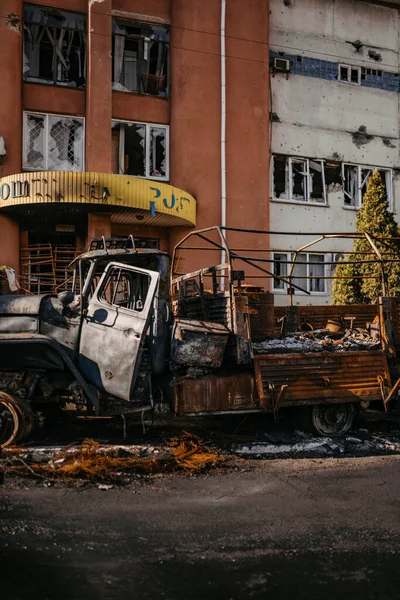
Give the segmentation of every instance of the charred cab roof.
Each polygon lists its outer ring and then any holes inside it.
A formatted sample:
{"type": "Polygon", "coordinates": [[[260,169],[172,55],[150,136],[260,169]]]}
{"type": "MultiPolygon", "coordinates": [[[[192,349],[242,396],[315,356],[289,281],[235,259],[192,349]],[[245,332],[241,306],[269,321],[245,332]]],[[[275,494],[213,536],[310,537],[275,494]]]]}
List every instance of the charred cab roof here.
{"type": "Polygon", "coordinates": [[[118,257],[122,257],[135,256],[139,254],[158,255],[163,255],[168,256],[167,253],[157,249],[148,248],[128,249],[123,249],[119,248],[117,249],[110,249],[90,250],[86,252],[81,254],[72,261],[69,266],[72,267],[79,261],[85,259],[93,261],[99,258],[103,258],[108,257],[111,259],[118,257]]]}

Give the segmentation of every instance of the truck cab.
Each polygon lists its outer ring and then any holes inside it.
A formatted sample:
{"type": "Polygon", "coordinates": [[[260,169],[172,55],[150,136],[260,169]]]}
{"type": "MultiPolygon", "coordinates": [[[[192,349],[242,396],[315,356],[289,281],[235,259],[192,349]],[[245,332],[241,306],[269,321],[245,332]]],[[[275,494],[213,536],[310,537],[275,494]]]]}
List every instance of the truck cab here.
{"type": "MultiPolygon", "coordinates": [[[[94,407],[96,414],[119,414],[144,410],[151,407],[153,379],[162,374],[165,368],[169,338],[169,256],[163,252],[149,248],[136,249],[132,240],[101,239],[92,241],[91,249],[77,257],[71,265],[73,272],[70,290],[55,294],[35,296],[0,296],[0,446],[3,442],[2,435],[1,415],[11,401],[26,412],[36,403],[73,402],[79,407],[94,407]]],[[[3,420],[3,425],[16,419],[9,413],[3,420]]]]}

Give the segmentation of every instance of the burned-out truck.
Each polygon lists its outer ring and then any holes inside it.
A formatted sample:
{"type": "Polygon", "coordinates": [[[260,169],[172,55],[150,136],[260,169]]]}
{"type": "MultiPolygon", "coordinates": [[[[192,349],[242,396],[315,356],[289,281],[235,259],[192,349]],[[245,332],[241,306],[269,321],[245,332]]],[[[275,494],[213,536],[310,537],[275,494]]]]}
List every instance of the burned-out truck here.
{"type": "Polygon", "coordinates": [[[270,259],[240,254],[227,245],[225,231],[217,227],[190,233],[175,248],[171,267],[168,255],[155,249],[135,247],[133,238],[93,240],[91,249],[73,261],[72,289],[58,294],[0,296],[0,445],[5,446],[26,438],[33,430],[36,410],[45,415],[50,406],[73,406],[89,414],[112,415],[143,414],[171,395],[157,392],[173,390],[172,408],[177,414],[196,415],[270,412],[276,417],[284,407],[298,407],[317,432],[324,435],[340,435],[350,428],[356,409],[377,400],[386,411],[397,399],[398,381],[396,351],[400,345],[399,298],[380,297],[374,305],[334,306],[274,307],[273,295],[258,286],[248,284],[246,271],[236,269],[235,263],[240,262],[249,268],[253,282],[257,272],[287,282],[291,291],[301,287],[290,277],[279,276],[267,269],[270,259]],[[183,253],[191,251],[203,256],[206,249],[212,252],[207,255],[217,259],[216,264],[185,274],[183,253]]]}

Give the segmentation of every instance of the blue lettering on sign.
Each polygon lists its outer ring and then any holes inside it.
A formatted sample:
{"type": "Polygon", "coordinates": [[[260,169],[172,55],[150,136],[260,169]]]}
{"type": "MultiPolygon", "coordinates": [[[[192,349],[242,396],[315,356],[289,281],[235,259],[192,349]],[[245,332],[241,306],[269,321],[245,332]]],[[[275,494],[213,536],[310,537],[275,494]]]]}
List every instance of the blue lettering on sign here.
{"type": "Polygon", "coordinates": [[[163,202],[166,208],[171,209],[173,209],[175,205],[175,197],[173,193],[172,194],[171,203],[169,206],[168,200],[165,198],[164,197],[163,202]]]}
{"type": "MultiPolygon", "coordinates": [[[[176,213],[184,209],[184,203],[186,202],[190,204],[190,198],[184,197],[182,196],[178,199],[176,198],[174,193],[172,191],[170,199],[166,198],[163,198],[163,204],[167,209],[171,210],[176,206],[176,213]]],[[[155,186],[150,188],[154,193],[154,198],[156,199],[161,197],[161,190],[155,186]]],[[[155,204],[154,200],[150,201],[151,213],[154,217],[156,213],[155,210],[155,204]]]]}

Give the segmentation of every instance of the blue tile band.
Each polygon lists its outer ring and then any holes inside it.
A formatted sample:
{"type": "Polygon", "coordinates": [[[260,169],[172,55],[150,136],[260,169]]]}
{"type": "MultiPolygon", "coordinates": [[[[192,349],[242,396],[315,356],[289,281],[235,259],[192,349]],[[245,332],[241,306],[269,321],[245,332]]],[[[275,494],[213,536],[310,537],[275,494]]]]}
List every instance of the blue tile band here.
{"type": "MultiPolygon", "coordinates": [[[[273,58],[279,58],[286,59],[291,61],[291,74],[338,81],[339,64],[342,64],[355,67],[359,66],[345,60],[336,62],[317,59],[299,55],[294,55],[273,50],[270,50],[271,67],[273,63],[273,58]]],[[[387,91],[400,92],[400,78],[397,73],[385,71],[379,68],[379,63],[374,62],[369,66],[361,67],[361,87],[367,87],[381,89],[387,91]]]]}

